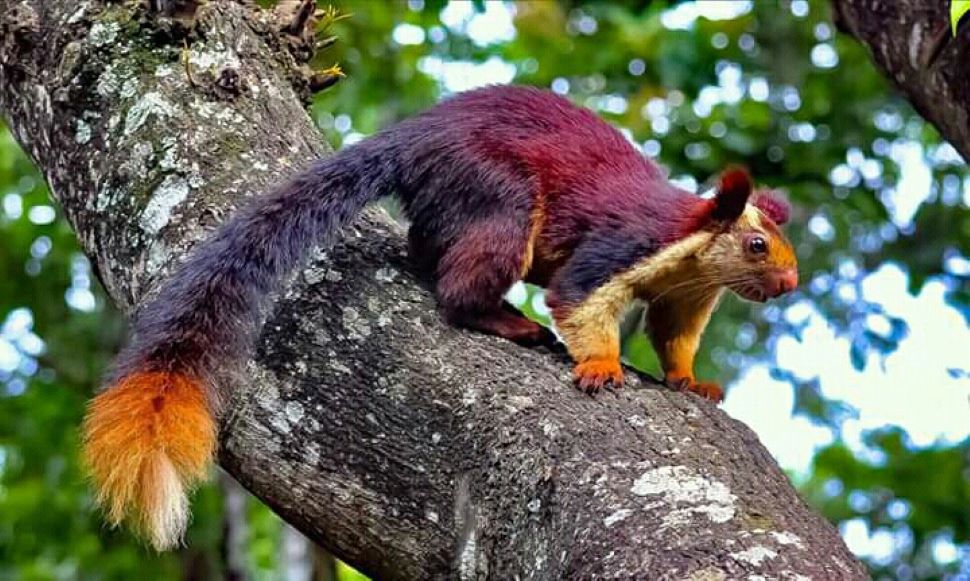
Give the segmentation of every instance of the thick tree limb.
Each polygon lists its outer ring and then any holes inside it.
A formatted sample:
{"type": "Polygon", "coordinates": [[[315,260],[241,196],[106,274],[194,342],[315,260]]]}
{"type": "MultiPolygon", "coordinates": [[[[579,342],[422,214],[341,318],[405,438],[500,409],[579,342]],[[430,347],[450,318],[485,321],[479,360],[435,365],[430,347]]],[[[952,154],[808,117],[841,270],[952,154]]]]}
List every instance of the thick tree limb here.
{"type": "Polygon", "coordinates": [[[837,25],[868,47],[875,62],[907,97],[922,116],[932,123],[965,159],[970,159],[970,77],[966,73],[966,63],[970,61],[970,27],[962,26],[955,38],[951,33],[948,9],[950,2],[919,0],[832,0],[837,25]]]}
{"type": "MultiPolygon", "coordinates": [[[[319,256],[282,291],[222,427],[220,463],[239,481],[307,535],[371,575],[386,578],[558,578],[731,579],[757,575],[781,579],[853,579],[866,577],[832,526],[810,511],[751,431],[699,399],[634,383],[628,390],[591,399],[569,388],[569,368],[561,358],[446,327],[436,313],[434,302],[409,274],[400,227],[378,211],[370,211],[340,247],[319,256]]],[[[53,0],[0,0],[0,111],[42,170],[113,298],[127,310],[234,205],[325,150],[298,97],[301,67],[276,31],[272,18],[247,3],[214,0],[197,7],[189,24],[167,25],[140,7],[92,0],[77,4],[53,0]],[[233,92],[218,83],[227,76],[235,79],[233,92]],[[187,58],[179,57],[186,32],[187,58]]]]}

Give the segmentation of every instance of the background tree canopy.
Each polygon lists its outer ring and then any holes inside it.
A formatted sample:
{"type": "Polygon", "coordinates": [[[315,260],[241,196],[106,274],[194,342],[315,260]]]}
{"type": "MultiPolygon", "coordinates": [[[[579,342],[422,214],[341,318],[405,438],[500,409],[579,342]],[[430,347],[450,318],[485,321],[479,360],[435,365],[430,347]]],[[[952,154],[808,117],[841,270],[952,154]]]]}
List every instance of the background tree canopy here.
{"type": "MultiPolygon", "coordinates": [[[[970,366],[964,357],[970,340],[970,175],[959,155],[890,88],[855,41],[835,33],[826,2],[797,0],[773,2],[453,2],[412,0],[406,3],[337,2],[351,17],[334,25],[339,41],[322,55],[321,68],[339,61],[349,77],[314,102],[312,114],[335,147],[350,144],[457,91],[494,82],[545,86],[595,110],[624,131],[647,154],[659,158],[676,181],[702,193],[708,180],[728,164],[746,164],[762,184],[785,190],[796,208],[789,233],[798,248],[803,285],[797,294],[766,307],[728,299],[715,317],[702,348],[698,374],[728,382],[727,411],[753,426],[812,504],[839,525],[851,549],[866,560],[877,578],[970,578],[970,366]]],[[[124,322],[107,301],[68,227],[50,204],[44,181],[5,131],[0,139],[0,450],[0,578],[208,576],[234,568],[254,577],[274,578],[291,569],[292,534],[266,509],[250,499],[237,520],[231,485],[210,486],[198,496],[187,551],[152,556],[123,533],[107,531],[94,511],[75,453],[82,408],[120,340],[124,322]],[[226,530],[242,528],[242,560],[229,564],[226,530]]],[[[656,361],[642,335],[633,333],[624,345],[629,363],[654,372],[656,361]]],[[[540,289],[515,288],[509,298],[535,317],[545,317],[540,289]]]]}

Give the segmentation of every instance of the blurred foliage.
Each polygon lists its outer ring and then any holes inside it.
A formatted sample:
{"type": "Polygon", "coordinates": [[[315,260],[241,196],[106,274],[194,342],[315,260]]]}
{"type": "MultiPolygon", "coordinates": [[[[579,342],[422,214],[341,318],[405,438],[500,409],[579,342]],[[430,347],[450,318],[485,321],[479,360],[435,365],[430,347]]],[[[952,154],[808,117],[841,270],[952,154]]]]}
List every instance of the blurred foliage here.
{"type": "MultiPolygon", "coordinates": [[[[931,278],[947,285],[946,300],[970,319],[970,289],[966,270],[947,266],[970,255],[970,178],[962,161],[874,69],[863,47],[833,29],[827,2],[796,0],[713,3],[741,8],[723,19],[691,18],[695,4],[644,0],[621,2],[518,2],[510,21],[507,5],[429,0],[386,2],[333,2],[354,16],[333,26],[338,42],[317,57],[320,69],[339,61],[349,77],[316,99],[310,112],[334,147],[348,144],[431,105],[449,92],[487,80],[548,86],[599,112],[670,169],[671,176],[687,186],[703,184],[729,163],[746,164],[761,183],[785,190],[796,207],[789,232],[797,248],[804,285],[797,295],[763,308],[727,299],[707,332],[698,363],[698,375],[728,380],[754,362],[768,362],[776,376],[793,383],[797,412],[837,431],[853,409],[823,396],[816,381],[800,380],[773,360],[776,340],[803,330],[784,315],[788,306],[808,303],[851,343],[852,361],[861,369],[870,357],[890,354],[907,335],[908,323],[859,297],[863,276],[888,262],[904,267],[913,293],[931,278]],[[929,168],[929,192],[915,192],[920,202],[912,213],[901,206],[905,148],[914,146],[929,168]],[[888,322],[886,330],[872,327],[874,318],[888,322]]],[[[0,144],[0,320],[0,516],[0,579],[217,577],[224,569],[223,494],[213,485],[198,495],[187,551],[159,556],[146,552],[123,533],[107,531],[93,509],[74,453],[83,405],[120,338],[122,324],[79,252],[66,221],[52,213],[43,180],[5,133],[0,144]]],[[[867,434],[865,455],[838,442],[817,454],[802,491],[830,520],[847,528],[862,526],[876,538],[890,541],[890,551],[866,558],[877,578],[928,579],[970,574],[970,444],[915,448],[898,427],[867,434]],[[949,556],[943,548],[956,546],[963,555],[949,556]]],[[[268,510],[250,500],[246,564],[249,576],[270,579],[281,574],[281,526],[268,510]]],[[[628,362],[654,372],[657,361],[641,333],[624,342],[628,362]]],[[[521,296],[531,316],[544,316],[539,289],[521,296]]],[[[341,578],[355,578],[342,565],[341,578]]]]}
{"type": "Polygon", "coordinates": [[[818,453],[811,478],[801,489],[810,502],[835,522],[848,523],[855,521],[871,529],[874,536],[890,540],[898,554],[873,560],[873,569],[893,578],[933,578],[939,576],[940,568],[933,553],[934,542],[941,539],[948,543],[970,539],[970,469],[970,445],[947,447],[938,446],[914,450],[906,441],[906,434],[895,427],[867,434],[867,444],[881,457],[877,460],[860,460],[846,446],[834,445],[818,453]]]}

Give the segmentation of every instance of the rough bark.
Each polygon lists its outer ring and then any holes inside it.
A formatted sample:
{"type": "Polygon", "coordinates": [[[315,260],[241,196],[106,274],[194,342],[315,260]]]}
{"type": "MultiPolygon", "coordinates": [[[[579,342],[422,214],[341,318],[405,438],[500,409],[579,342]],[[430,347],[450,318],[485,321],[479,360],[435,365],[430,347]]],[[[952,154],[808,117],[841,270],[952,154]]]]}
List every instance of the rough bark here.
{"type": "Polygon", "coordinates": [[[941,0],[832,0],[836,22],[840,29],[851,34],[868,47],[876,64],[904,94],[922,116],[932,123],[965,159],[970,159],[970,77],[966,73],[966,63],[970,61],[970,26],[963,25],[954,38],[950,28],[949,3],[941,0]]]}
{"type": "MultiPolygon", "coordinates": [[[[833,528],[806,506],[753,433],[710,404],[633,379],[628,389],[590,399],[569,387],[569,367],[561,356],[450,328],[441,321],[431,296],[411,276],[400,226],[378,210],[370,210],[333,250],[319,253],[280,293],[222,426],[220,462],[229,473],[306,535],[370,575],[382,578],[626,578],[671,579],[776,578],[857,579],[866,575],[833,528]]],[[[170,21],[127,3],[0,0],[0,112],[43,172],[113,299],[130,311],[175,262],[237,203],[326,150],[303,108],[301,65],[270,15],[247,3],[215,0],[198,7],[195,24],[170,21]],[[190,70],[180,61],[184,30],[190,70]]]]}

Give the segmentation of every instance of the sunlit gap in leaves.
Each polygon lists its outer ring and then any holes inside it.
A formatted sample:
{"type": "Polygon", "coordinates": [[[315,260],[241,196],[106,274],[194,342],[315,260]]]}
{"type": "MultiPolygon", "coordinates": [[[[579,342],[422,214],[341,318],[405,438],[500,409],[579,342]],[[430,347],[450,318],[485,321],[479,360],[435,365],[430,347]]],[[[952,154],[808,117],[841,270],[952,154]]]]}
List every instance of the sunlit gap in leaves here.
{"type": "MultiPolygon", "coordinates": [[[[492,44],[511,41],[516,36],[513,21],[515,6],[511,3],[486,2],[482,12],[478,12],[472,2],[451,2],[442,9],[439,16],[441,21],[450,32],[467,37],[477,46],[484,47],[492,44]]],[[[426,56],[419,60],[417,69],[441,83],[445,94],[460,92],[491,84],[507,84],[516,76],[516,66],[494,55],[481,63],[466,60],[454,60],[436,56],[426,56]]],[[[394,30],[393,39],[400,44],[408,44],[416,40],[417,36],[409,24],[400,24],[394,30]]]]}
{"type": "MultiPolygon", "coordinates": [[[[908,527],[902,526],[891,527],[885,526],[872,529],[866,521],[860,518],[855,518],[844,522],[839,525],[840,532],[850,550],[855,554],[868,559],[882,566],[889,566],[896,560],[900,552],[908,553],[916,549],[912,530],[908,527]]],[[[953,541],[952,533],[946,532],[934,535],[928,544],[930,554],[923,557],[931,557],[935,562],[946,565],[953,564],[960,559],[960,548],[953,541]]],[[[867,511],[867,499],[861,499],[853,504],[855,510],[867,511]]],[[[850,493],[850,503],[856,493],[850,493]]],[[[903,515],[898,519],[903,521],[903,515]]]]}
{"type": "Polygon", "coordinates": [[[26,388],[27,380],[36,374],[39,368],[37,358],[43,353],[45,346],[43,340],[33,332],[33,316],[30,310],[25,308],[18,308],[9,312],[0,327],[0,383],[3,387],[0,397],[20,396],[26,388]]]}
{"type": "Polygon", "coordinates": [[[908,322],[906,338],[892,337],[900,333],[886,315],[870,313],[857,333],[870,333],[886,341],[896,339],[898,346],[886,355],[876,350],[862,350],[861,370],[853,359],[852,338],[838,334],[808,300],[797,302],[781,314],[800,333],[779,337],[774,346],[777,366],[799,382],[816,382],[822,397],[849,405],[853,412],[840,424],[838,435],[793,415],[794,395],[787,380],[773,377],[767,364],[756,364],[747,368],[730,391],[724,409],[753,427],[780,462],[799,476],[807,475],[815,451],[839,438],[861,457],[876,463],[884,459],[862,441],[865,432],[894,424],[905,429],[914,446],[961,443],[970,433],[970,383],[966,376],[966,345],[970,344],[970,332],[962,315],[944,300],[947,283],[936,278],[925,284],[917,296],[910,295],[906,273],[897,265],[889,262],[861,278],[858,286],[846,287],[844,301],[863,301],[881,306],[888,315],[908,322]]]}

